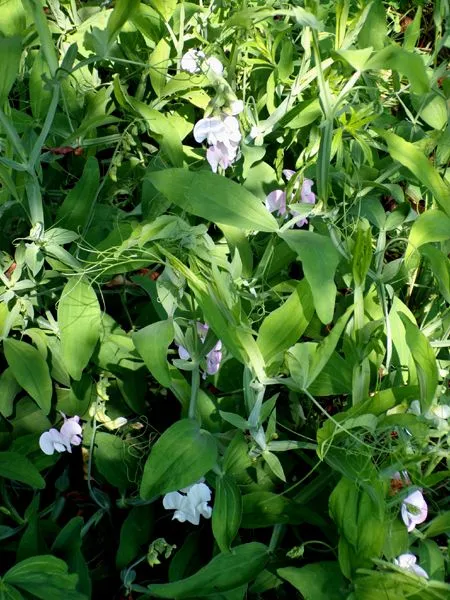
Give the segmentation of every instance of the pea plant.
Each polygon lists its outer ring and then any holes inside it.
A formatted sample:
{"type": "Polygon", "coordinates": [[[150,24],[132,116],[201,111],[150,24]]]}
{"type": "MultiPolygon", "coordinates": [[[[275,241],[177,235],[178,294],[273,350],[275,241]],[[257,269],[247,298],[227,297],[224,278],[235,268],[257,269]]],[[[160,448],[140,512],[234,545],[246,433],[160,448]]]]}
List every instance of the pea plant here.
{"type": "Polygon", "coordinates": [[[180,599],[445,600],[450,596],[450,259],[450,146],[449,105],[450,5],[448,0],[266,0],[0,0],[0,600],[180,599]]]}

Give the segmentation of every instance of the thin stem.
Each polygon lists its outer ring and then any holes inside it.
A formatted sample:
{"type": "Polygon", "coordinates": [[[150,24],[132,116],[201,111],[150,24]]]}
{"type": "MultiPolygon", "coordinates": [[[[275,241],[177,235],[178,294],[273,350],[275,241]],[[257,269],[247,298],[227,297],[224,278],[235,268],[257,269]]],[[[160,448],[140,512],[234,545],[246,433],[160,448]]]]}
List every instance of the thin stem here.
{"type": "Polygon", "coordinates": [[[285,525],[280,524],[276,524],[273,529],[272,534],[269,545],[269,552],[274,552],[276,549],[285,530],[285,525]]]}
{"type": "Polygon", "coordinates": [[[198,365],[192,370],[191,391],[190,402],[189,407],[188,416],[191,420],[196,418],[196,412],[198,393],[200,385],[200,373],[198,365]]]}

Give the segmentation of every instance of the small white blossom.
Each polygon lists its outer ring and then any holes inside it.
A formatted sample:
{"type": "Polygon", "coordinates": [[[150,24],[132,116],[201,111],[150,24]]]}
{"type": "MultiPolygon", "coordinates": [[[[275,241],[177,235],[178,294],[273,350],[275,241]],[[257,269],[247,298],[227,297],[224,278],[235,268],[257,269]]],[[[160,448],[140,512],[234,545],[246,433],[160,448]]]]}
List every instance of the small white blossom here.
{"type": "Polygon", "coordinates": [[[210,352],[207,354],[206,359],[207,369],[206,367],[207,374],[212,375],[216,374],[218,372],[222,358],[222,342],[219,340],[210,352]]]}
{"type": "Polygon", "coordinates": [[[181,68],[185,71],[192,74],[199,73],[201,69],[200,70],[200,65],[204,58],[205,58],[205,54],[201,50],[191,49],[182,56],[181,63],[181,68]]]}
{"type": "Polygon", "coordinates": [[[209,147],[207,151],[207,159],[213,172],[217,172],[218,165],[224,169],[228,168],[236,159],[241,139],[241,135],[238,120],[233,116],[226,116],[221,118],[217,117],[204,118],[197,122],[193,131],[194,139],[201,144],[205,139],[209,147]]]}
{"type": "Polygon", "coordinates": [[[214,74],[218,76],[222,76],[224,69],[224,68],[220,60],[215,57],[209,57],[205,62],[208,67],[214,74]]]}
{"type": "Polygon", "coordinates": [[[192,485],[177,492],[171,492],[165,495],[163,499],[163,504],[164,508],[175,511],[172,518],[182,522],[187,521],[197,526],[200,521],[200,516],[209,519],[212,513],[212,508],[207,504],[211,499],[211,491],[205,483],[200,482],[192,485]]]}
{"type": "Polygon", "coordinates": [[[230,105],[231,114],[234,115],[240,114],[244,109],[244,104],[242,100],[236,99],[231,102],[230,105]]]}
{"type": "Polygon", "coordinates": [[[65,451],[72,452],[71,445],[77,446],[81,444],[82,438],[82,429],[79,423],[79,416],[68,418],[63,414],[64,422],[59,431],[53,428],[46,432],[42,433],[39,439],[39,445],[41,449],[45,454],[50,455],[54,454],[55,451],[60,453],[65,451]]]}
{"type": "Polygon", "coordinates": [[[423,523],[427,517],[428,509],[427,504],[420,490],[416,490],[407,496],[404,500],[401,507],[401,515],[409,533],[415,528],[417,524],[423,523]]]}
{"type": "Polygon", "coordinates": [[[394,564],[407,571],[415,574],[421,577],[428,579],[428,575],[425,570],[416,564],[417,560],[416,556],[410,553],[406,553],[401,555],[396,559],[394,559],[394,564]]]}

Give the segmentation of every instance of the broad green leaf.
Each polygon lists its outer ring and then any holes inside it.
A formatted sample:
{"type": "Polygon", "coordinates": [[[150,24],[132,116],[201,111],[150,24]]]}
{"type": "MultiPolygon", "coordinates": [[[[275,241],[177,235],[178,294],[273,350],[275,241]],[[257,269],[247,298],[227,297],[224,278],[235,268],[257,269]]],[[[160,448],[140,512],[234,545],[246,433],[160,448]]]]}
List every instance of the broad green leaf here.
{"type": "Polygon", "coordinates": [[[13,404],[15,396],[17,395],[21,388],[20,386],[14,377],[11,368],[6,368],[0,376],[0,414],[7,418],[13,413],[13,404]]]}
{"type": "Polygon", "coordinates": [[[450,260],[442,251],[430,244],[422,246],[420,253],[426,257],[430,264],[433,273],[438,283],[440,291],[445,300],[450,304],[450,260]]]}
{"type": "Polygon", "coordinates": [[[212,528],[214,537],[222,553],[230,550],[232,542],[238,532],[242,516],[242,499],[240,491],[234,479],[226,475],[222,476],[217,476],[213,511],[212,516],[212,528]]]}
{"type": "Polygon", "coordinates": [[[104,432],[97,432],[95,439],[94,462],[97,469],[109,484],[118,488],[122,494],[130,487],[135,485],[135,475],[137,467],[137,458],[132,449],[132,445],[129,440],[123,439],[119,436],[104,432]]]}
{"type": "Polygon", "coordinates": [[[0,582],[0,600],[24,600],[24,598],[17,589],[3,582],[0,582]]]}
{"type": "Polygon", "coordinates": [[[73,379],[79,380],[89,361],[100,336],[101,318],[101,309],[96,295],[90,284],[84,279],[73,277],[62,290],[57,312],[58,324],[60,332],[62,358],[67,371],[73,379]]]}
{"type": "Polygon", "coordinates": [[[425,63],[421,55],[406,50],[397,45],[392,44],[375,53],[365,64],[365,70],[376,70],[389,69],[394,70],[405,76],[411,84],[412,92],[418,94],[426,93],[431,89],[425,67],[425,63]]]}
{"type": "MultiPolygon", "coordinates": [[[[22,51],[22,42],[20,37],[0,37],[0,54],[2,62],[2,67],[0,71],[0,107],[2,107],[14,83],[18,73],[22,51]]],[[[1,8],[2,12],[6,8],[1,8]]]]}
{"type": "Polygon", "coordinates": [[[39,489],[45,488],[45,482],[36,467],[24,456],[15,452],[0,452],[0,477],[22,482],[29,485],[34,488],[39,489]]]}
{"type": "Polygon", "coordinates": [[[173,14],[178,3],[178,0],[153,0],[152,3],[153,5],[168,22],[173,15],[173,14]]]}
{"type": "Polygon", "coordinates": [[[426,412],[432,403],[437,389],[439,377],[435,354],[427,338],[419,329],[406,315],[400,313],[400,317],[405,328],[406,342],[411,352],[416,367],[419,383],[421,407],[423,412],[426,412]]]}
{"type": "Polygon", "coordinates": [[[257,491],[243,496],[243,514],[241,527],[248,529],[263,528],[278,524],[300,524],[306,522],[321,526],[324,524],[324,521],[305,505],[301,505],[291,500],[285,496],[266,491],[257,491]]]}
{"type": "Polygon", "coordinates": [[[153,511],[151,506],[137,506],[132,508],[122,525],[120,532],[120,541],[116,556],[116,565],[117,569],[123,569],[133,561],[139,554],[142,546],[148,542],[153,528],[153,511]]]}
{"type": "Polygon", "coordinates": [[[421,150],[411,143],[391,132],[381,131],[377,131],[386,141],[390,155],[395,160],[411,171],[414,176],[424,185],[427,187],[434,197],[437,203],[446,214],[450,217],[450,186],[441,177],[430,161],[421,150]]]}
{"type": "Polygon", "coordinates": [[[165,87],[171,47],[164,36],[158,43],[150,56],[148,66],[149,64],[149,73],[152,86],[157,96],[161,96],[165,87]]]}
{"type": "Polygon", "coordinates": [[[50,555],[42,555],[29,558],[20,562],[7,571],[2,580],[7,584],[15,586],[25,591],[32,596],[44,600],[88,600],[85,595],[76,591],[78,576],[75,574],[69,574],[67,564],[58,558],[50,555]]]}
{"type": "Polygon", "coordinates": [[[82,229],[85,225],[88,219],[99,188],[100,180],[100,174],[98,162],[95,157],[90,156],[86,162],[82,176],[73,188],[68,193],[57,213],[57,221],[59,226],[77,231],[82,229]]]}
{"type": "Polygon", "coordinates": [[[413,94],[411,96],[411,101],[413,106],[421,119],[431,127],[437,130],[441,130],[448,124],[449,118],[447,103],[444,97],[433,91],[428,94],[417,96],[413,94]]]}
{"type": "Polygon", "coordinates": [[[172,583],[162,584],[153,584],[148,586],[150,595],[159,598],[167,598],[173,600],[188,598],[200,598],[235,589],[254,579],[258,573],[262,571],[269,558],[267,546],[257,542],[252,542],[235,547],[231,552],[218,554],[205,566],[192,576],[172,583]]]}
{"type": "Polygon", "coordinates": [[[310,231],[288,231],[278,235],[296,252],[302,264],[305,275],[311,290],[317,315],[324,324],[330,323],[333,318],[336,294],[336,286],[334,282],[335,273],[340,257],[330,238],[310,231]]]}
{"type": "Polygon", "coordinates": [[[434,537],[446,533],[450,533],[450,511],[448,510],[437,515],[428,525],[424,533],[427,538],[434,537]]]}
{"type": "Polygon", "coordinates": [[[1,5],[0,34],[6,37],[10,36],[21,35],[25,29],[26,23],[24,8],[21,0],[2,0],[1,5]]]}
{"type": "Polygon", "coordinates": [[[377,50],[383,48],[386,39],[387,33],[386,11],[384,6],[382,0],[375,0],[367,5],[371,8],[362,11],[361,15],[363,18],[361,24],[361,28],[357,35],[358,35],[358,44],[359,48],[367,48],[371,47],[377,50]]]}
{"type": "Polygon", "coordinates": [[[197,422],[190,419],[184,419],[175,423],[165,431],[152,448],[145,465],[140,488],[140,494],[143,499],[151,499],[159,495],[181,489],[194,483],[207,473],[216,464],[217,452],[216,441],[209,432],[201,430],[197,422]]]}
{"type": "Polygon", "coordinates": [[[430,579],[443,582],[445,577],[445,561],[444,554],[438,544],[433,540],[428,539],[420,541],[418,555],[419,553],[418,561],[427,573],[430,579]]]}
{"type": "Polygon", "coordinates": [[[79,578],[77,590],[85,594],[89,598],[91,598],[91,590],[92,586],[88,566],[82,552],[83,533],[84,519],[80,516],[76,516],[65,524],[56,537],[51,547],[51,551],[66,562],[71,573],[77,573],[79,578]]]}
{"type": "Polygon", "coordinates": [[[167,320],[151,324],[132,335],[133,342],[138,352],[143,359],[148,369],[158,382],[165,387],[171,387],[171,380],[167,358],[167,351],[174,338],[173,320],[167,320]]]}
{"type": "Polygon", "coordinates": [[[343,576],[338,563],[329,561],[330,562],[317,562],[313,564],[309,564],[299,568],[293,567],[282,568],[277,570],[277,575],[287,581],[301,593],[304,600],[345,600],[347,597],[347,584],[343,576]]]}
{"type": "Polygon", "coordinates": [[[51,407],[52,387],[52,383],[47,363],[36,348],[24,342],[9,338],[4,341],[4,348],[5,356],[13,375],[16,380],[36,402],[45,414],[49,413],[51,407]]]}
{"type": "Polygon", "coordinates": [[[280,307],[269,313],[262,323],[258,334],[257,343],[267,364],[278,354],[286,350],[297,342],[306,329],[314,313],[314,306],[313,299],[310,288],[307,281],[303,280],[298,284],[296,289],[280,307]]]}
{"type": "Polygon", "coordinates": [[[421,214],[413,223],[409,236],[407,249],[405,255],[405,260],[407,260],[412,256],[414,252],[424,244],[435,242],[442,242],[450,239],[450,217],[440,210],[429,210],[421,214]]]}
{"type": "Polygon", "coordinates": [[[123,25],[131,18],[139,6],[141,0],[116,0],[113,10],[109,18],[107,26],[108,36],[109,43],[110,42],[115,39],[123,25]]]}
{"type": "Polygon", "coordinates": [[[275,219],[267,210],[261,201],[239,184],[219,175],[204,171],[192,172],[185,169],[168,169],[149,174],[148,177],[153,186],[157,189],[172,202],[188,212],[212,222],[248,230],[273,232],[279,228],[275,219]]]}

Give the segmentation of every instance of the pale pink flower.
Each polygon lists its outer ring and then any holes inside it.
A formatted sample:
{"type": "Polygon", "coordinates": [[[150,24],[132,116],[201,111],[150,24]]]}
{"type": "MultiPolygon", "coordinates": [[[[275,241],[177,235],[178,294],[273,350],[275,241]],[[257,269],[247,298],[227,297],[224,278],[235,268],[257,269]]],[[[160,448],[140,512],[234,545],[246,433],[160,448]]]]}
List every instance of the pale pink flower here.
{"type": "Polygon", "coordinates": [[[417,560],[416,556],[410,553],[406,553],[401,555],[396,559],[394,559],[394,564],[398,566],[406,571],[411,572],[421,577],[428,579],[429,577],[425,570],[416,564],[417,560]]]}

